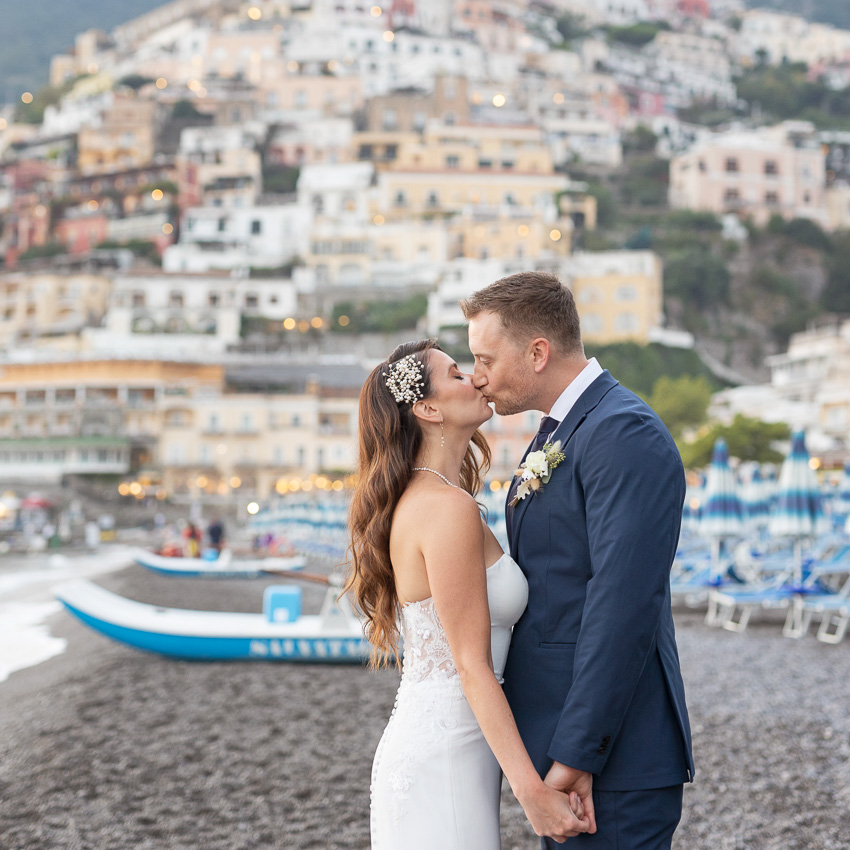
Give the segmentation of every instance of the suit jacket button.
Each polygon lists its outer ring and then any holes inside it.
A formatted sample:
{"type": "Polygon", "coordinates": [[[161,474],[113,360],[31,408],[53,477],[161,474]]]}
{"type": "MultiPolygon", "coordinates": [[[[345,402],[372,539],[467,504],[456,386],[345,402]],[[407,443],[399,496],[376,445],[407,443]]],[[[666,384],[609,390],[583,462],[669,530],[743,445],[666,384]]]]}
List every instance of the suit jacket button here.
{"type": "Polygon", "coordinates": [[[600,746],[596,752],[601,755],[606,753],[611,740],[610,736],[605,736],[602,741],[600,746]]]}

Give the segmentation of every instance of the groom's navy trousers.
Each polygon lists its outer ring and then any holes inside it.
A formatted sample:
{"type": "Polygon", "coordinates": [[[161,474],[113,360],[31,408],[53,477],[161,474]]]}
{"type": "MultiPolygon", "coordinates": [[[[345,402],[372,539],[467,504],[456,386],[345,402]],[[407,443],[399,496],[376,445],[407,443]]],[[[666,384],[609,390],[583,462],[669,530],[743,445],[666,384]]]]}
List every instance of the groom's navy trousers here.
{"type": "Polygon", "coordinates": [[[682,784],[693,778],[691,737],[671,612],[669,576],[679,537],[685,482],[679,453],[667,429],[653,411],[633,393],[619,385],[606,370],[586,389],[550,439],[561,441],[564,457],[542,489],[517,504],[508,527],[511,553],[529,580],[529,604],[514,630],[505,673],[505,690],[520,732],[537,770],[544,776],[554,760],[593,775],[598,833],[571,839],[568,846],[623,850],[660,850],[668,847],[681,813],[682,784]]]}

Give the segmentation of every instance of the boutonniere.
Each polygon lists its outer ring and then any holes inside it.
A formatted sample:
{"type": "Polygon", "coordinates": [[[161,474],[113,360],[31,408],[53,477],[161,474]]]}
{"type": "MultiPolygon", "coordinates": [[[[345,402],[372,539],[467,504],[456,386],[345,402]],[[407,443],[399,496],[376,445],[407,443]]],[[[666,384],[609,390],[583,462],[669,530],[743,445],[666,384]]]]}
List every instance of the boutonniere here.
{"type": "Polygon", "coordinates": [[[508,505],[512,507],[531,493],[537,492],[545,484],[549,481],[553,470],[563,461],[565,456],[561,451],[561,441],[545,444],[542,449],[528,454],[525,460],[516,471],[514,475],[521,476],[521,480],[514,497],[508,505]]]}

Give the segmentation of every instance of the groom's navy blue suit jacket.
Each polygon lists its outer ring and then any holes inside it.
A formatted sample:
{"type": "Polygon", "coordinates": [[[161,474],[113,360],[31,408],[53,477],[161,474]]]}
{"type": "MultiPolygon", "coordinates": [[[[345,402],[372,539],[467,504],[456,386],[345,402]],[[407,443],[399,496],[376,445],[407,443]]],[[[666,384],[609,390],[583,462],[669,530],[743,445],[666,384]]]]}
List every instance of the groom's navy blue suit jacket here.
{"type": "Polygon", "coordinates": [[[621,791],[661,788],[691,780],[693,773],[690,731],[671,612],[669,574],[678,541],[685,486],[683,468],[676,445],[658,416],[636,395],[619,385],[606,370],[585,390],[550,440],[560,440],[565,457],[540,491],[517,503],[509,532],[511,553],[529,580],[529,604],[515,628],[505,674],[505,690],[523,740],[539,773],[545,774],[553,760],[594,774],[595,789],[621,791]]]}

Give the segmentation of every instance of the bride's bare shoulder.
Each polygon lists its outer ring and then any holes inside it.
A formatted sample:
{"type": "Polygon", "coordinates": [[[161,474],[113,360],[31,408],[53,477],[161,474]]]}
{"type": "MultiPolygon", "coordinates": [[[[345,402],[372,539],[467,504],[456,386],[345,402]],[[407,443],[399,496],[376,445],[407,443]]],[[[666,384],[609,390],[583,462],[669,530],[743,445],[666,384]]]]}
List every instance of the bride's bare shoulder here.
{"type": "Polygon", "coordinates": [[[412,524],[424,530],[433,524],[447,530],[451,527],[469,524],[475,527],[480,524],[480,509],[472,496],[463,490],[440,483],[421,482],[410,485],[400,499],[394,514],[394,523],[399,522],[412,524]]]}

